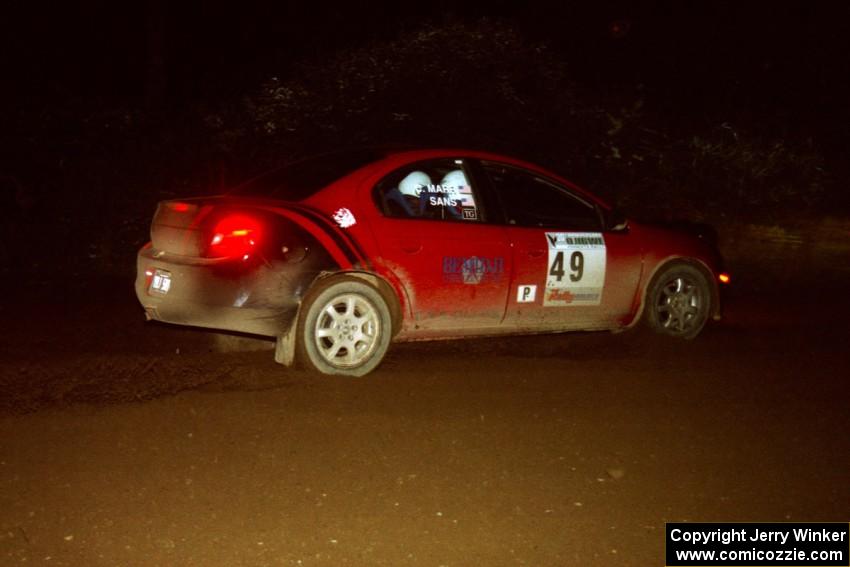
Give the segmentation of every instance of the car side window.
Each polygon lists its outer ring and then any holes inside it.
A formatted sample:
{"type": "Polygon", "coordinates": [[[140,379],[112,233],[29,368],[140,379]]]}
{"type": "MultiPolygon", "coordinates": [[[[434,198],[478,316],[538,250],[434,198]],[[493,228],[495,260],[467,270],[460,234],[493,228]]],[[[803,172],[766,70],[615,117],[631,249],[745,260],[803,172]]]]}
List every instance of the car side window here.
{"type": "Polygon", "coordinates": [[[397,170],[380,181],[375,187],[374,194],[376,203],[385,216],[399,218],[432,219],[465,222],[480,222],[484,220],[477,191],[473,188],[467,167],[462,159],[441,159],[416,163],[397,170]]]}
{"type": "Polygon", "coordinates": [[[598,231],[603,228],[597,209],[593,204],[574,194],[560,184],[529,171],[498,163],[482,162],[482,167],[489,179],[503,206],[506,220],[509,224],[528,227],[547,227],[586,231],[598,231]]]}

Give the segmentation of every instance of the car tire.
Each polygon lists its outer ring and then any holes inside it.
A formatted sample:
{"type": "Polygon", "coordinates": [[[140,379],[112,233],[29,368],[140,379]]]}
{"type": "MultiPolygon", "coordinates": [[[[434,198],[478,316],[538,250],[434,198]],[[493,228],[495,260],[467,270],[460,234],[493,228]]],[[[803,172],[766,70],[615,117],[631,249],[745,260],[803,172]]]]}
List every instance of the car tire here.
{"type": "Polygon", "coordinates": [[[381,293],[373,287],[359,280],[344,277],[331,279],[312,292],[301,310],[296,348],[303,366],[328,375],[362,376],[372,371],[380,364],[388,349],[392,334],[392,321],[390,311],[381,293]]]}
{"type": "Polygon", "coordinates": [[[653,280],[645,295],[644,318],[649,328],[659,333],[683,339],[693,339],[702,331],[710,315],[712,298],[709,280],[701,270],[689,264],[678,263],[662,269],[653,280]]]}

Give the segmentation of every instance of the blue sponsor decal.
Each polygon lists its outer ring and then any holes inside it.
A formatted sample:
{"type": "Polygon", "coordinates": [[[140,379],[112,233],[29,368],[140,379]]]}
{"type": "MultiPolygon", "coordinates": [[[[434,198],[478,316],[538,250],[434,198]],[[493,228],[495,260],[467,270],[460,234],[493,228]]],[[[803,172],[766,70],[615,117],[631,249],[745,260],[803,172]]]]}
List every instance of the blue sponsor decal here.
{"type": "Polygon", "coordinates": [[[502,257],[452,256],[444,256],[442,266],[444,282],[451,283],[478,284],[484,282],[495,282],[500,281],[504,273],[504,261],[502,257]]]}

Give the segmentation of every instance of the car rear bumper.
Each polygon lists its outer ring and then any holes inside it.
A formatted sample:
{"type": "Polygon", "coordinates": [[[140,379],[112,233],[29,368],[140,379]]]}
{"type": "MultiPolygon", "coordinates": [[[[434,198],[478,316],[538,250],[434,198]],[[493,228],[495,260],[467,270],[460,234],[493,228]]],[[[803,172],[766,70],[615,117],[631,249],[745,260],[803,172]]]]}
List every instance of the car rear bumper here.
{"type": "Polygon", "coordinates": [[[281,336],[288,331],[297,313],[301,290],[294,286],[286,270],[263,264],[248,265],[232,261],[223,262],[170,256],[148,247],[138,252],[135,291],[148,319],[169,323],[271,336],[281,336]],[[171,283],[166,292],[159,292],[152,288],[153,275],[158,271],[167,273],[171,283]]]}

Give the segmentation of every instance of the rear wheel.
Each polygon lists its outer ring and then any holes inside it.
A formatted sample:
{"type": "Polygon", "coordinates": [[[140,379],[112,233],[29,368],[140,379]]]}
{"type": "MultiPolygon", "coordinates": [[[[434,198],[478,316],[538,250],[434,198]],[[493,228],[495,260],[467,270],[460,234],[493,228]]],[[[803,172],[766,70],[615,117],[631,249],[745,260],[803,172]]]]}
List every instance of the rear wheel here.
{"type": "Polygon", "coordinates": [[[299,324],[299,350],[302,360],[308,366],[322,373],[353,376],[361,376],[370,372],[379,365],[389,347],[392,330],[392,324],[390,312],[384,299],[376,289],[360,281],[348,278],[339,278],[326,284],[314,294],[302,310],[303,316],[299,324]]]}
{"type": "Polygon", "coordinates": [[[699,334],[707,322],[711,307],[711,290],[707,277],[696,267],[685,264],[677,264],[666,268],[655,278],[651,287],[647,292],[645,304],[645,319],[650,328],[660,333],[691,340],[699,334]]]}

